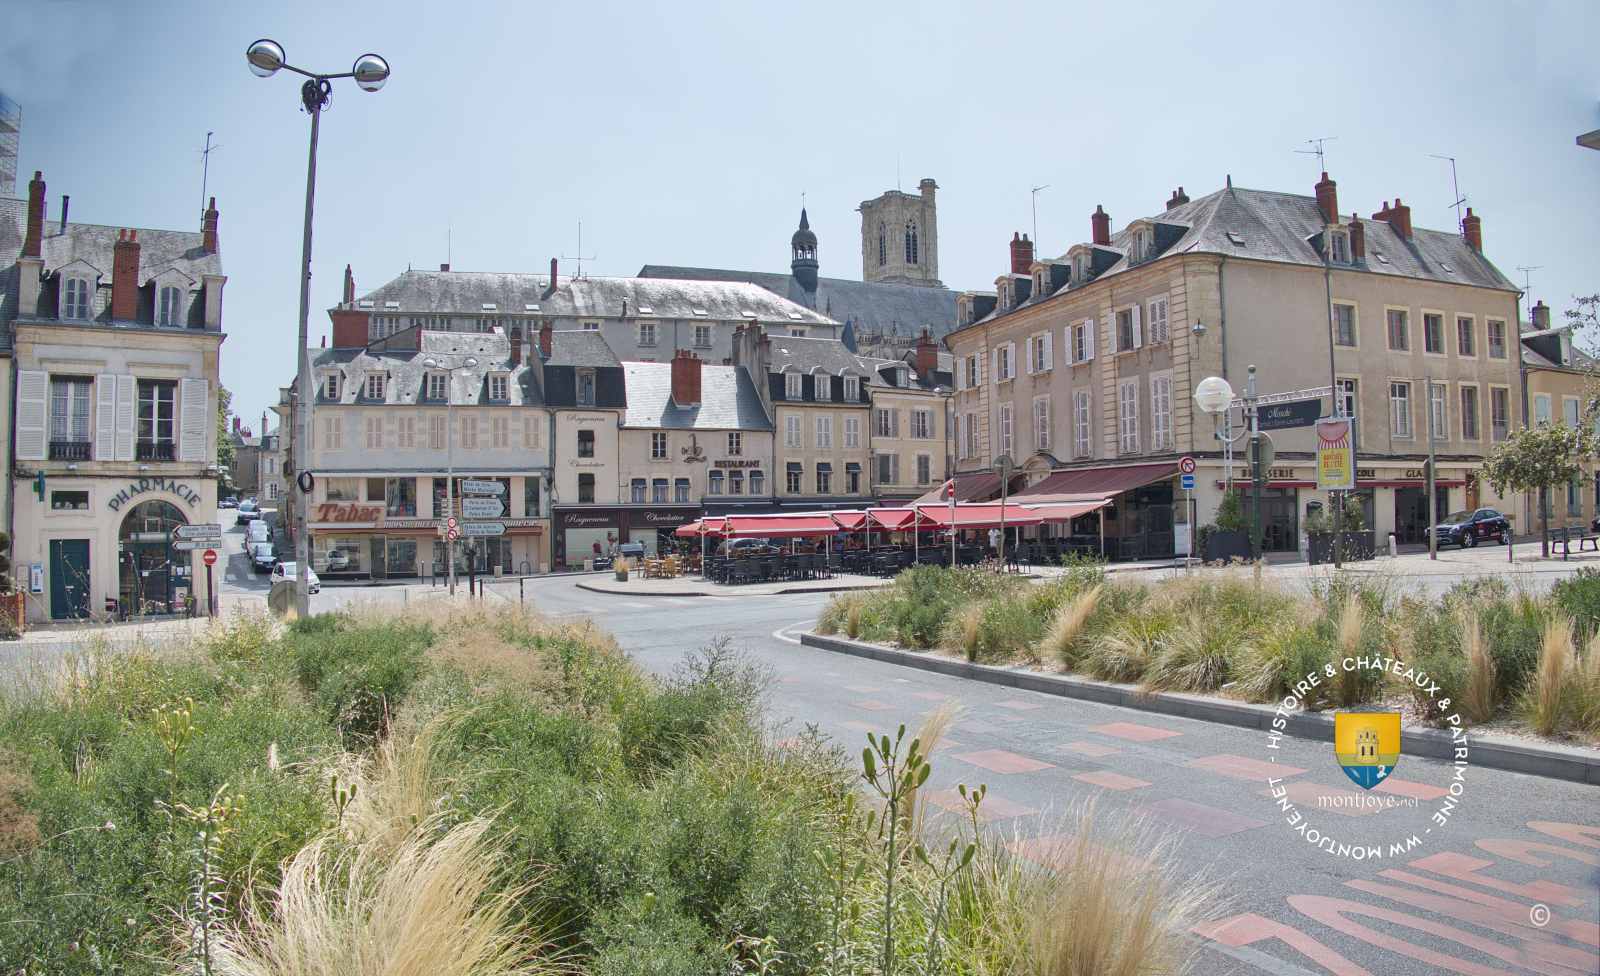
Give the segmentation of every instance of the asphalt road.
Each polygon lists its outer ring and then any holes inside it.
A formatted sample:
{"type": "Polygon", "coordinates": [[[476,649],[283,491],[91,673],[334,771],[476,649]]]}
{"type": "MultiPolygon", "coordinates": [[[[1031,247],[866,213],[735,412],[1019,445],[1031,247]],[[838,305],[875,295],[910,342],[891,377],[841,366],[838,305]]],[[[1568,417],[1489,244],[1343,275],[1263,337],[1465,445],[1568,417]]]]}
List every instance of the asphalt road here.
{"type": "MultiPolygon", "coordinates": [[[[1272,750],[1265,733],[979,684],[801,646],[792,634],[810,625],[825,596],[634,598],[578,590],[575,577],[527,581],[529,605],[552,615],[590,615],[606,627],[645,668],[670,673],[687,651],[721,635],[773,672],[767,707],[780,739],[813,724],[856,752],[866,731],[915,730],[928,712],[949,699],[961,712],[934,761],[933,786],[944,792],[960,784],[988,784],[991,825],[1028,854],[1028,840],[1059,833],[1065,813],[1093,797],[1102,818],[1142,817],[1156,830],[1175,834],[1174,868],[1181,877],[1215,879],[1227,893],[1222,922],[1195,936],[1206,946],[1198,972],[1265,974],[1600,974],[1600,788],[1469,766],[1462,775],[1462,794],[1441,825],[1431,818],[1449,799],[1452,765],[1403,755],[1392,777],[1370,794],[1345,781],[1328,744],[1285,738],[1272,750]],[[1331,854],[1286,823],[1285,801],[1293,803],[1306,825],[1335,840],[1331,854]],[[1373,797],[1415,804],[1371,811],[1329,805],[1373,797]],[[1340,844],[1383,852],[1375,859],[1341,855],[1340,844]],[[1390,848],[1414,836],[1419,843],[1404,854],[1390,848]],[[1288,792],[1281,800],[1270,795],[1269,776],[1288,792]]],[[[517,599],[516,585],[492,587],[486,600],[517,599]]]]}

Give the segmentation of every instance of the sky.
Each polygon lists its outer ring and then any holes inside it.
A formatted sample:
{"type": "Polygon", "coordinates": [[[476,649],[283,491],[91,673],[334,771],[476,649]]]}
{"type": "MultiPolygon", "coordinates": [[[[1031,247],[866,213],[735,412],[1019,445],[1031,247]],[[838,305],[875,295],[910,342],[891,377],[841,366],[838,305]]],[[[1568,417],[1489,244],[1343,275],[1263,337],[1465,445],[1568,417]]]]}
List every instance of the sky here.
{"type": "Polygon", "coordinates": [[[1421,227],[1456,227],[1450,164],[1429,154],[1455,156],[1462,193],[1482,220],[1486,255],[1519,286],[1531,265],[1531,296],[1563,312],[1574,295],[1600,293],[1600,152],[1576,147],[1575,136],[1600,127],[1600,3],[941,3],[626,3],[216,2],[16,0],[0,45],[0,89],[24,107],[19,183],[43,169],[54,220],[66,192],[74,221],[199,230],[204,137],[214,132],[208,191],[218,199],[225,286],[222,380],[251,426],[293,375],[308,127],[294,75],[254,78],[242,54],[258,36],[279,40],[293,65],[342,72],[367,50],[387,57],[394,76],[378,94],[339,80],[321,128],[313,266],[311,342],[327,335],[347,262],[362,293],[413,267],[544,273],[552,256],[592,274],[631,275],[647,262],[783,271],[804,194],[824,276],[860,277],[859,202],[930,176],[939,182],[940,278],[952,289],[989,289],[1007,266],[1011,234],[1032,231],[1035,186],[1040,254],[1057,255],[1090,236],[1089,215],[1102,204],[1118,226],[1158,212],[1179,184],[1194,198],[1225,184],[1311,194],[1319,169],[1307,140],[1323,137],[1342,211],[1368,215],[1400,195],[1421,227]]]}

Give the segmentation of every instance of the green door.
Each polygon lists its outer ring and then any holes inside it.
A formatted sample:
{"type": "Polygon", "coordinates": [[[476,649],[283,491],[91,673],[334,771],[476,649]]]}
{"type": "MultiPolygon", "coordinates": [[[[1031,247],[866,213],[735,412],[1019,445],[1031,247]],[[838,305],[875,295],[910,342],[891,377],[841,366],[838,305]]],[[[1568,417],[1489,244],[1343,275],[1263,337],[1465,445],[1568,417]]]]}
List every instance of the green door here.
{"type": "Polygon", "coordinates": [[[66,539],[49,541],[49,550],[51,581],[51,615],[53,619],[80,619],[88,616],[90,583],[89,539],[66,539]]]}

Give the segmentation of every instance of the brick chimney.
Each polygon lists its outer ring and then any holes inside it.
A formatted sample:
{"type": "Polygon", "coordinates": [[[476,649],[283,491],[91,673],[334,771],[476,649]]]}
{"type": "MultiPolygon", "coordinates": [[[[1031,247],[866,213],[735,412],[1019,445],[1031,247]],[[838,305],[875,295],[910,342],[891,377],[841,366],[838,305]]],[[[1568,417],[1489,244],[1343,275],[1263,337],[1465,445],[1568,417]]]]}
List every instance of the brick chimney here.
{"type": "Polygon", "coordinates": [[[1181,185],[1172,195],[1167,202],[1165,210],[1170,210],[1187,203],[1191,201],[1181,185]]]}
{"type": "Polygon", "coordinates": [[[1550,329],[1550,307],[1540,300],[1530,310],[1533,328],[1539,331],[1550,329]]]}
{"type": "Polygon", "coordinates": [[[260,432],[262,436],[266,436],[269,430],[268,423],[268,413],[263,410],[260,432]]]}
{"type": "Polygon", "coordinates": [[[1014,232],[1013,240],[1010,244],[1010,267],[1013,274],[1028,274],[1034,259],[1034,246],[1027,236],[1014,232]]]}
{"type": "Polygon", "coordinates": [[[539,332],[539,348],[541,357],[546,361],[552,356],[552,346],[553,328],[548,320],[541,325],[539,332]]]}
{"type": "Polygon", "coordinates": [[[677,350],[671,361],[671,399],[677,406],[697,406],[701,403],[702,383],[702,361],[688,350],[677,350]]]}
{"type": "Polygon", "coordinates": [[[353,305],[355,298],[355,286],[351,264],[347,264],[343,277],[342,304],[348,306],[353,305]]]}
{"type": "Polygon", "coordinates": [[[1468,207],[1462,222],[1462,232],[1467,245],[1473,250],[1481,254],[1483,247],[1482,242],[1481,219],[1473,213],[1472,207],[1468,207]]]}
{"type": "Polygon", "coordinates": [[[1364,225],[1357,214],[1353,212],[1349,226],[1351,257],[1354,262],[1365,261],[1365,234],[1364,225]]]}
{"type": "Polygon", "coordinates": [[[1097,205],[1096,212],[1091,216],[1092,232],[1092,242],[1097,245],[1109,245],[1111,241],[1110,229],[1111,217],[1105,213],[1102,205],[1097,205]]]}
{"type": "Polygon", "coordinates": [[[1409,206],[1404,205],[1400,198],[1396,197],[1392,207],[1386,201],[1383,209],[1372,215],[1373,219],[1386,221],[1398,235],[1407,240],[1411,240],[1412,234],[1411,215],[1409,206]]]}
{"type": "Polygon", "coordinates": [[[448,272],[452,269],[449,263],[441,263],[439,266],[439,272],[448,272]]]}
{"type": "Polygon", "coordinates": [[[118,239],[114,246],[112,280],[111,319],[118,321],[132,321],[137,318],[140,256],[141,247],[137,241],[137,230],[120,230],[118,239]]]}
{"type": "Polygon", "coordinates": [[[937,368],[939,344],[931,338],[930,330],[924,328],[917,340],[914,352],[913,367],[920,376],[930,381],[937,368]]]}
{"type": "Polygon", "coordinates": [[[1315,184],[1314,188],[1317,204],[1326,225],[1337,224],[1339,212],[1337,204],[1337,183],[1330,179],[1327,172],[1323,170],[1321,180],[1315,184]]]}
{"type": "Polygon", "coordinates": [[[219,248],[218,239],[218,227],[219,213],[216,207],[216,201],[214,196],[209,199],[209,204],[203,215],[202,228],[202,249],[207,253],[217,253],[219,248]]]}
{"type": "Polygon", "coordinates": [[[45,199],[46,185],[42,178],[42,171],[36,171],[29,185],[25,236],[21,256],[26,257],[41,257],[43,228],[45,216],[45,199]]]}

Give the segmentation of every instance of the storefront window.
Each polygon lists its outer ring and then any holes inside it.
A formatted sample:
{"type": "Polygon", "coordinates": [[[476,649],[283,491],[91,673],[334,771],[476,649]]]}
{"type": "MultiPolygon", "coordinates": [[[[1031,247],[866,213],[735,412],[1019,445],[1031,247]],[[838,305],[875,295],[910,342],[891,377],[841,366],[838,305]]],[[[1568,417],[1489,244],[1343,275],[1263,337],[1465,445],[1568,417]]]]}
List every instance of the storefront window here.
{"type": "Polygon", "coordinates": [[[170,547],[170,532],[187,522],[178,507],[163,501],[148,501],[135,506],[123,520],[119,533],[120,597],[123,607],[131,614],[178,612],[181,608],[180,601],[190,586],[188,558],[180,558],[170,547]]]}
{"type": "Polygon", "coordinates": [[[416,481],[412,478],[389,478],[384,481],[384,496],[386,504],[386,515],[393,517],[416,517],[416,481]]]}
{"type": "Polygon", "coordinates": [[[330,501],[340,501],[347,502],[360,500],[360,479],[350,478],[327,478],[325,482],[325,500],[330,501]]]}
{"type": "Polygon", "coordinates": [[[386,559],[388,577],[418,575],[418,547],[416,539],[390,539],[387,543],[386,559]]]}
{"type": "Polygon", "coordinates": [[[541,503],[541,477],[531,475],[524,478],[524,507],[525,517],[536,518],[542,514],[541,503]]]}
{"type": "Polygon", "coordinates": [[[343,537],[317,536],[313,541],[313,568],[320,574],[362,574],[369,571],[368,552],[364,537],[357,536],[343,537]]]}

